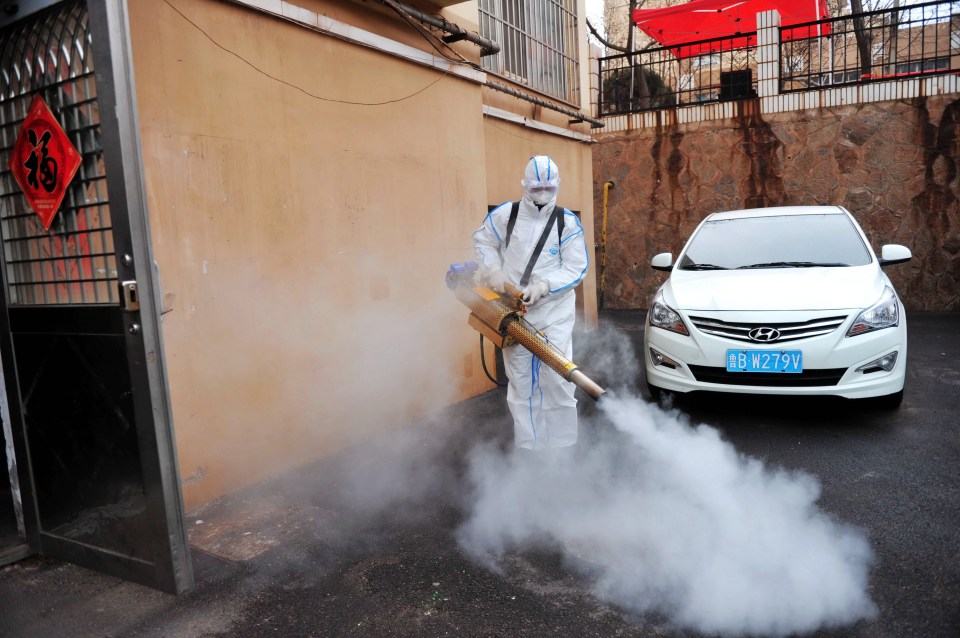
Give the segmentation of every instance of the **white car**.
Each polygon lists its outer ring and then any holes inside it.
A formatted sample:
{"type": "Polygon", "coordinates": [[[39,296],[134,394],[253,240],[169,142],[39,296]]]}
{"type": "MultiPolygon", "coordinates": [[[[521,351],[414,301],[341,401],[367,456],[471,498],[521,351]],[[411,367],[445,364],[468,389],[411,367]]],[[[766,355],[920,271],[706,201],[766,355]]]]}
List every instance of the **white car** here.
{"type": "Polygon", "coordinates": [[[911,250],[901,245],[884,245],[878,260],[860,226],[846,209],[836,206],[794,206],[712,213],[701,222],[674,263],[672,253],[657,254],[650,265],[671,274],[650,303],[644,337],[644,353],[647,384],[655,398],[667,391],[678,393],[698,391],[779,395],[831,395],[854,399],[869,398],[891,409],[901,405],[907,359],[907,329],[903,305],[881,267],[910,260],[911,250]]]}

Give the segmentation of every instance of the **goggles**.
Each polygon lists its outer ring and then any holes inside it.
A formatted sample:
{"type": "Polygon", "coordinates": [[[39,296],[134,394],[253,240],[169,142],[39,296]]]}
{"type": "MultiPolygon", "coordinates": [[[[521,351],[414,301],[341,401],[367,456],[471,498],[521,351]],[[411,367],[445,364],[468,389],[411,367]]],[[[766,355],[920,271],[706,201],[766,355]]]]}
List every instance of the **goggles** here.
{"type": "Polygon", "coordinates": [[[532,193],[552,193],[557,191],[557,187],[553,185],[547,185],[540,184],[532,186],[528,190],[532,193]]]}
{"type": "Polygon", "coordinates": [[[527,190],[531,193],[550,193],[558,191],[559,180],[555,178],[547,181],[538,181],[528,182],[526,186],[527,190]]]}

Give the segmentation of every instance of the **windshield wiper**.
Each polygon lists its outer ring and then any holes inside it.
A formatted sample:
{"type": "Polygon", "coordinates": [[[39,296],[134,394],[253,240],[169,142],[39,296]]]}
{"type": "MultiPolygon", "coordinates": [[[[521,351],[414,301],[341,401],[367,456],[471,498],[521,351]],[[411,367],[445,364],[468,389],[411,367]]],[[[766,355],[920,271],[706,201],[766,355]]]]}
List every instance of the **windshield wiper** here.
{"type": "Polygon", "coordinates": [[[679,269],[686,270],[725,270],[729,269],[726,267],[708,263],[695,263],[691,264],[685,265],[679,269]]]}
{"type": "Polygon", "coordinates": [[[801,261],[780,261],[778,262],[769,262],[746,265],[738,267],[738,269],[782,268],[797,268],[820,267],[845,267],[849,264],[841,263],[811,262],[801,261]]]}

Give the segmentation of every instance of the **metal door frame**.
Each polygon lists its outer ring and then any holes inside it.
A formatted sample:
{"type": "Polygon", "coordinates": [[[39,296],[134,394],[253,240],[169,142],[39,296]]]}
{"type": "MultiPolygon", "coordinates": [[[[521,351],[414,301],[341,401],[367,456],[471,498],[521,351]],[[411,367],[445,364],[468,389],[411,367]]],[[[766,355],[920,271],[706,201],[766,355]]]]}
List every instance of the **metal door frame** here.
{"type": "MultiPolygon", "coordinates": [[[[28,544],[37,551],[96,569],[102,565],[110,574],[178,594],[193,587],[193,575],[184,517],[184,510],[159,319],[161,292],[152,250],[135,90],[127,0],[86,0],[96,80],[102,146],[113,227],[118,281],[137,281],[139,309],[122,312],[136,424],[148,511],[155,513],[153,523],[166,531],[169,551],[158,551],[155,563],[139,562],[41,532],[37,504],[29,468],[29,453],[23,432],[19,393],[16,401],[9,401],[20,479],[28,544]],[[144,361],[130,359],[142,352],[144,361]],[[157,573],[162,570],[168,578],[158,578],[157,573]]],[[[0,345],[5,365],[12,361],[13,349],[10,321],[5,311],[0,314],[0,345]]],[[[41,8],[54,4],[46,0],[36,1],[41,8]]],[[[10,24],[11,19],[4,17],[0,22],[10,24]]],[[[17,382],[8,378],[8,388],[17,382]]]]}
{"type": "Polygon", "coordinates": [[[2,363],[0,363],[0,418],[5,444],[3,452],[0,456],[0,471],[7,473],[11,487],[11,497],[13,501],[14,514],[20,542],[6,546],[0,546],[0,567],[30,556],[32,552],[27,541],[24,516],[22,491],[20,483],[15,440],[16,432],[11,421],[6,390],[6,383],[2,363]],[[12,458],[7,457],[12,454],[12,458]]]}

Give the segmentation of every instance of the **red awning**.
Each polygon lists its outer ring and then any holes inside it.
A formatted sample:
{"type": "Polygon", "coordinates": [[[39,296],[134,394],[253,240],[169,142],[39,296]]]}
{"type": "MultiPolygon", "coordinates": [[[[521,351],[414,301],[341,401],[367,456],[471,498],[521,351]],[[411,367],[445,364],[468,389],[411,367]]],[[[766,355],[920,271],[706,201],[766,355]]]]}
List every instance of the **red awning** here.
{"type": "MultiPolygon", "coordinates": [[[[636,9],[633,14],[633,22],[643,31],[666,47],[671,47],[675,56],[681,58],[702,55],[711,51],[728,50],[757,44],[755,36],[746,36],[695,47],[675,46],[716,38],[730,38],[739,34],[748,34],[756,32],[756,13],[774,9],[780,12],[782,27],[816,21],[829,17],[825,0],[693,0],[686,3],[669,7],[649,9],[636,9]]],[[[829,23],[785,31],[783,35],[784,40],[806,38],[829,33],[829,23]]]]}

